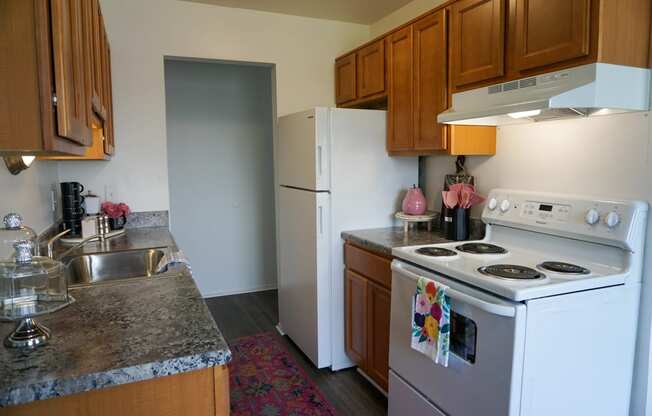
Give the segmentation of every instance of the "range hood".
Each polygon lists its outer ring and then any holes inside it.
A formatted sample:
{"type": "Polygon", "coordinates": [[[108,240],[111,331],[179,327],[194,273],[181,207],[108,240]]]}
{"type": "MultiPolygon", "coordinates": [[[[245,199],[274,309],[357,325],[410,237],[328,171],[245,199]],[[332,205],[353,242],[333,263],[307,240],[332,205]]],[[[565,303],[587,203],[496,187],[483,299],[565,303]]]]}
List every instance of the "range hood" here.
{"type": "Polygon", "coordinates": [[[600,63],[591,64],[453,94],[451,108],[437,116],[437,122],[447,124],[494,126],[579,117],[637,111],[648,111],[650,107],[650,69],[600,63]]]}

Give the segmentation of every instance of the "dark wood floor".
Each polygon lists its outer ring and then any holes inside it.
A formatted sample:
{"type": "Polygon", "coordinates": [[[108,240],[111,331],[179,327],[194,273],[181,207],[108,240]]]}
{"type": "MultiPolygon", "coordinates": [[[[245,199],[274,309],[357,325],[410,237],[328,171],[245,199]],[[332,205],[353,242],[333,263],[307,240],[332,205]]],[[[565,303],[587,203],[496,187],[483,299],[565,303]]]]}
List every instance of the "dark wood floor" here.
{"type": "Polygon", "coordinates": [[[205,299],[207,304],[216,322],[225,338],[229,342],[239,337],[252,335],[263,332],[274,332],[317,385],[329,401],[338,411],[342,416],[351,415],[386,415],[387,409],[387,399],[353,369],[349,369],[336,372],[325,369],[317,370],[304,354],[286,337],[281,337],[276,331],[275,326],[278,322],[277,291],[269,291],[205,299]]]}

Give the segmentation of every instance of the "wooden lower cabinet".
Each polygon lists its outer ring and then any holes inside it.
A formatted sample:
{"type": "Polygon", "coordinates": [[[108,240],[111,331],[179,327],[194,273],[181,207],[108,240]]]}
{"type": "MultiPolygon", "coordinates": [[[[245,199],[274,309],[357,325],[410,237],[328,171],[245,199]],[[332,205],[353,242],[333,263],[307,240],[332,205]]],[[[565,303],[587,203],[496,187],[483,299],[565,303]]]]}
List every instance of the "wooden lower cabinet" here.
{"type": "Polygon", "coordinates": [[[346,292],[345,296],[346,300],[346,351],[350,358],[362,369],[366,369],[367,347],[367,324],[368,318],[366,310],[368,295],[368,282],[366,278],[347,269],[346,274],[346,292]]]}
{"type": "Polygon", "coordinates": [[[391,293],[388,289],[370,282],[369,285],[367,307],[368,325],[367,362],[366,371],[368,375],[386,391],[388,387],[389,357],[389,341],[390,319],[391,293]]]}
{"type": "Polygon", "coordinates": [[[345,278],[346,351],[349,356],[367,376],[386,392],[388,387],[389,357],[389,334],[391,293],[390,289],[391,281],[386,278],[391,275],[391,260],[347,243],[345,247],[345,261],[346,265],[345,278]]]}
{"type": "Polygon", "coordinates": [[[187,415],[192,416],[225,416],[230,413],[228,368],[224,365],[183,373],[76,394],[0,409],[0,416],[111,416],[115,415],[126,416],[148,415],[167,416],[187,415]]]}

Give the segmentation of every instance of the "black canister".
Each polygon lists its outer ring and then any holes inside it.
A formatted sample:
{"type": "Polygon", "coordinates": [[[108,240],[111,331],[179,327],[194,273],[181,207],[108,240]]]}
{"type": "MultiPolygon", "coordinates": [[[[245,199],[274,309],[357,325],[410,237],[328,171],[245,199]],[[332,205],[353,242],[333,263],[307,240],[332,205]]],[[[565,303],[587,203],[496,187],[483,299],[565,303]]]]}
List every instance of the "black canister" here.
{"type": "Polygon", "coordinates": [[[470,209],[458,208],[450,209],[446,208],[446,213],[444,214],[450,217],[444,217],[444,224],[448,224],[448,226],[444,225],[444,232],[448,239],[456,241],[468,240],[470,233],[470,209]]]}

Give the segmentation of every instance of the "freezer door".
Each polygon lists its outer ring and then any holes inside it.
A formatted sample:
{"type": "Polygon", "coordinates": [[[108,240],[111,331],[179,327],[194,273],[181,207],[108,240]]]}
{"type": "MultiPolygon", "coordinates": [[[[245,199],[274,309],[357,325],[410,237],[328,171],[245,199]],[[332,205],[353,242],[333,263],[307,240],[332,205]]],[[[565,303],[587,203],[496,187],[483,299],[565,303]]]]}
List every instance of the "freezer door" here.
{"type": "Polygon", "coordinates": [[[276,150],[277,154],[278,184],[309,190],[329,190],[329,139],[329,112],[327,108],[316,108],[311,110],[280,117],[278,124],[278,134],[276,150]]]}
{"type": "Polygon", "coordinates": [[[278,193],[279,219],[279,273],[278,282],[280,327],[319,369],[331,365],[330,314],[330,270],[329,239],[329,194],[281,187],[278,193]]]}

